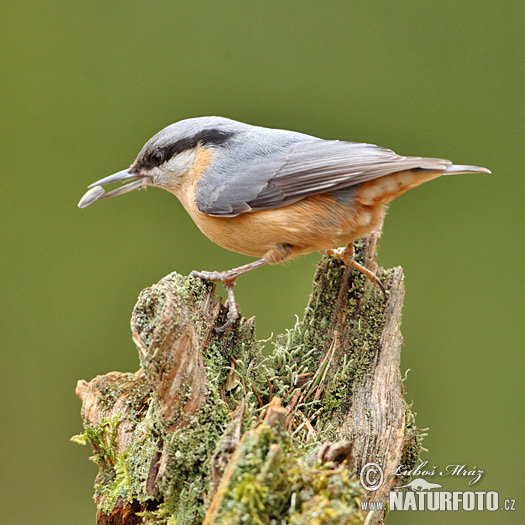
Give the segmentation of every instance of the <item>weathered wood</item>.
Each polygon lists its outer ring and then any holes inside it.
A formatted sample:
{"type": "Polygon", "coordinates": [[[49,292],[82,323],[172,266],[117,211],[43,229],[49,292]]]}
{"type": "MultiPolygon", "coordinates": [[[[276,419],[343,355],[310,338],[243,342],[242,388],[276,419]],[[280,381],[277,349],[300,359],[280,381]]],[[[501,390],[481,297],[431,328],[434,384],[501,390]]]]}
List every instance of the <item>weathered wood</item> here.
{"type": "MultiPolygon", "coordinates": [[[[385,500],[394,484],[400,484],[393,474],[400,464],[410,467],[417,459],[421,441],[404,400],[399,368],[401,339],[399,327],[404,292],[401,268],[384,271],[374,266],[378,234],[356,244],[356,258],[381,275],[389,293],[385,300],[378,287],[338,261],[326,257],[319,263],[303,321],[277,339],[271,356],[254,337],[254,319],[239,319],[226,334],[213,330],[225,322],[226,311],[214,294],[214,286],[173,273],[142,292],[132,315],[132,335],[139,352],[141,369],[134,374],[111,373],[77,385],[77,393],[81,399],[85,433],[75,440],[91,442],[100,469],[96,482],[97,522],[101,524],[167,523],[269,523],[273,519],[291,523],[308,523],[312,516],[337,516],[337,523],[364,523],[365,515],[357,503],[364,499],[385,500]],[[369,462],[380,463],[386,476],[380,490],[366,494],[357,477],[362,467],[369,462]]],[[[379,523],[382,513],[368,517],[368,523],[379,523]]]]}

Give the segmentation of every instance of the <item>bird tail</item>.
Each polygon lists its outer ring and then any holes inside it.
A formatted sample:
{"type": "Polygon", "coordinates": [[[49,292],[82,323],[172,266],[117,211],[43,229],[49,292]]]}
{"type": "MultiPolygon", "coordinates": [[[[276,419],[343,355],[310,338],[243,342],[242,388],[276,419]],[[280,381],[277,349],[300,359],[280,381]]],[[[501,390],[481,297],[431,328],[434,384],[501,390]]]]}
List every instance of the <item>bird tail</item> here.
{"type": "Polygon", "coordinates": [[[466,174],[469,173],[486,173],[490,174],[492,172],[486,168],[482,167],[465,165],[455,165],[453,164],[445,167],[444,175],[466,174]]]}

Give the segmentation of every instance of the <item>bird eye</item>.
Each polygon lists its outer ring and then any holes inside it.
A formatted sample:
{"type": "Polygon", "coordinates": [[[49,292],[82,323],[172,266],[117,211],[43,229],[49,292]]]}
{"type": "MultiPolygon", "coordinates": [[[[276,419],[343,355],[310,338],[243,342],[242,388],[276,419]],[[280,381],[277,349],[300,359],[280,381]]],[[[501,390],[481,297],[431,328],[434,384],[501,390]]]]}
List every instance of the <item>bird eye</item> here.
{"type": "Polygon", "coordinates": [[[159,165],[163,162],[164,158],[162,151],[158,150],[157,150],[153,152],[151,156],[151,160],[155,165],[159,165]]]}

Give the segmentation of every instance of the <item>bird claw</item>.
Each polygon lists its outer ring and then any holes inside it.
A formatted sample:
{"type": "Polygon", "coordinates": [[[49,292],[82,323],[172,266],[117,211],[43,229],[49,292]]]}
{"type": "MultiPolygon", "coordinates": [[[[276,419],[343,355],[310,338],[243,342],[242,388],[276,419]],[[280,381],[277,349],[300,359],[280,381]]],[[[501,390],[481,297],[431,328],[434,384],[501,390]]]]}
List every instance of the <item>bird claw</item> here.
{"type": "Polygon", "coordinates": [[[228,298],[228,307],[227,322],[223,325],[219,327],[215,327],[215,331],[220,332],[224,332],[231,327],[239,315],[238,307],[235,298],[233,290],[236,279],[241,275],[266,263],[265,259],[261,259],[237,268],[222,272],[211,271],[193,271],[190,273],[190,277],[198,278],[209,281],[222,282],[227,292],[228,298]]]}
{"type": "Polygon", "coordinates": [[[366,267],[355,261],[354,257],[353,244],[349,244],[348,246],[330,250],[326,250],[325,255],[332,257],[343,262],[347,266],[352,267],[359,271],[378,285],[381,290],[383,296],[383,300],[386,301],[388,293],[383,283],[377,275],[366,267]]]}
{"type": "Polygon", "coordinates": [[[235,283],[235,279],[232,279],[231,275],[232,271],[228,272],[223,272],[191,271],[190,277],[203,279],[203,280],[215,282],[221,282],[224,286],[227,292],[228,296],[227,302],[228,306],[227,322],[221,326],[215,327],[215,331],[221,333],[226,331],[233,325],[239,314],[233,291],[233,287],[235,283]]]}
{"type": "Polygon", "coordinates": [[[214,327],[214,330],[219,333],[222,333],[226,331],[233,325],[234,321],[235,320],[229,319],[228,319],[226,323],[225,322],[222,326],[216,327],[214,327]]]}

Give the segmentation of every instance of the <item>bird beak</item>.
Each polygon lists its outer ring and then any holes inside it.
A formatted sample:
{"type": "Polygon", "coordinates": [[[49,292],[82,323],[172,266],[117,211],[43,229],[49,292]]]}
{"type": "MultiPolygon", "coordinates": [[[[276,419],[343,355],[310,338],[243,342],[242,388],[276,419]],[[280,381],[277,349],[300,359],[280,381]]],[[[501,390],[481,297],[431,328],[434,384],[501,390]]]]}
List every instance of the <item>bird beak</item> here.
{"type": "Polygon", "coordinates": [[[134,173],[130,173],[129,170],[123,170],[93,183],[88,186],[89,190],[84,195],[78,204],[78,208],[84,208],[98,200],[123,194],[134,190],[143,188],[148,185],[149,177],[134,173]],[[106,193],[102,186],[103,185],[118,182],[126,182],[129,181],[134,181],[106,193]]]}

